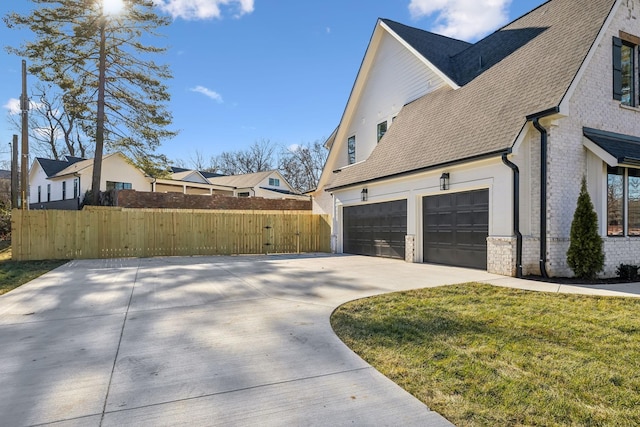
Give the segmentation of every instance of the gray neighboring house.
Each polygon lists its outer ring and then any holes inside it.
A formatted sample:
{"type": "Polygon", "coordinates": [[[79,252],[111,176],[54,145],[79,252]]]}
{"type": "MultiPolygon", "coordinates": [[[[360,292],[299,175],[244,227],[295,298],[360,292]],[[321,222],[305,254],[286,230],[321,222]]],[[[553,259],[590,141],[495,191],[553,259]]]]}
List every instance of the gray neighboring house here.
{"type": "Polygon", "coordinates": [[[566,262],[570,228],[583,175],[597,213],[606,256],[604,275],[613,276],[619,263],[640,264],[640,0],[551,0],[472,45],[384,19],[378,20],[338,128],[325,143],[331,151],[314,197],[314,211],[331,214],[333,251],[477,268],[504,275],[539,274],[553,276],[572,276],[566,262]]]}

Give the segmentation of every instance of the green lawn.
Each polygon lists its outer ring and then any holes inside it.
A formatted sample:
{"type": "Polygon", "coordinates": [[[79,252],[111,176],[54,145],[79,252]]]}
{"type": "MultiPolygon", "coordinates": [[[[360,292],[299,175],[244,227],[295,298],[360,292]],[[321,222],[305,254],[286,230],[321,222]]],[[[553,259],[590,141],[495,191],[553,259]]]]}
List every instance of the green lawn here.
{"type": "Polygon", "coordinates": [[[351,302],[341,307],[332,315],[332,326],[344,342],[378,370],[458,426],[640,426],[640,299],[592,297],[530,292],[473,283],[392,294],[351,302]]]}
{"type": "Polygon", "coordinates": [[[0,295],[4,294],[41,275],[67,262],[58,260],[48,261],[13,261],[11,258],[11,247],[5,242],[0,242],[0,295]]]}

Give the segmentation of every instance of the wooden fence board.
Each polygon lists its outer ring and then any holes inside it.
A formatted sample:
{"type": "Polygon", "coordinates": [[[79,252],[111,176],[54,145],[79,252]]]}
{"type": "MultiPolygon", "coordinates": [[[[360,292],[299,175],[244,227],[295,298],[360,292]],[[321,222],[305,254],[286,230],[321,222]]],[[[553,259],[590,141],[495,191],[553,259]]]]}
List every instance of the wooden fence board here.
{"type": "Polygon", "coordinates": [[[314,215],[307,211],[258,211],[139,209],[92,207],[81,211],[34,210],[30,211],[13,210],[12,215],[12,243],[13,259],[20,260],[109,258],[133,257],[248,254],[330,252],[330,227],[327,215],[314,215]]]}

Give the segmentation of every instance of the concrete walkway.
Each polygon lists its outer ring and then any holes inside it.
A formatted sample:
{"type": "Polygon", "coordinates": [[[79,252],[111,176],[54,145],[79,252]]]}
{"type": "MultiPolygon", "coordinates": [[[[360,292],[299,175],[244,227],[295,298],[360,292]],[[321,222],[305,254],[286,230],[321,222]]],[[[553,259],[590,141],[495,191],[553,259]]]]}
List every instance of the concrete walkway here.
{"type": "Polygon", "coordinates": [[[474,281],[541,290],[613,295],[639,295],[640,284],[615,287],[567,287],[505,278],[479,271],[355,256],[305,255],[131,259],[71,262],[0,298],[0,425],[54,424],[59,426],[172,425],[274,426],[279,425],[365,425],[442,426],[451,424],[361,360],[337,339],[328,322],[332,309],[349,300],[392,291],[474,281]]]}

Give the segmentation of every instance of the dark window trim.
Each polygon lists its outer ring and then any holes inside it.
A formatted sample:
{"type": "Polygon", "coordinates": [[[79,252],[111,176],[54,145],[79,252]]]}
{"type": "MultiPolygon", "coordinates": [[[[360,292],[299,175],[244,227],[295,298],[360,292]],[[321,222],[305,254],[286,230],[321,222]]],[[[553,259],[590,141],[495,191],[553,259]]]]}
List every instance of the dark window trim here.
{"type": "Polygon", "coordinates": [[[640,238],[640,235],[632,234],[629,233],[630,224],[629,219],[630,200],[629,196],[630,176],[629,171],[638,169],[619,166],[615,167],[607,166],[607,173],[606,177],[607,185],[606,226],[606,236],[609,238],[640,238]],[[608,198],[609,188],[609,176],[611,175],[622,176],[622,189],[621,212],[622,234],[609,234],[609,202],[608,198]],[[615,172],[622,172],[621,174],[615,172]]]}
{"type": "Polygon", "coordinates": [[[377,142],[379,142],[387,131],[388,129],[388,124],[387,120],[384,121],[377,124],[377,142]],[[385,130],[381,131],[381,128],[384,124],[384,129],[385,130]]]}
{"type": "Polygon", "coordinates": [[[620,37],[613,37],[612,44],[613,88],[613,99],[619,101],[624,105],[635,107],[640,106],[640,91],[638,87],[638,82],[640,82],[640,72],[636,73],[640,53],[638,47],[640,44],[640,38],[624,32],[620,31],[620,37]],[[623,79],[622,56],[623,45],[632,49],[631,60],[631,74],[630,103],[623,102],[623,79]]]}
{"type": "Polygon", "coordinates": [[[354,135],[350,137],[349,137],[347,141],[348,164],[354,164],[356,161],[356,136],[354,135]],[[351,144],[351,141],[353,141],[353,144],[351,144]]]}

